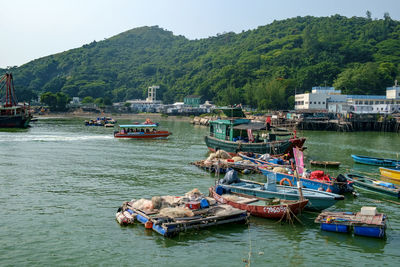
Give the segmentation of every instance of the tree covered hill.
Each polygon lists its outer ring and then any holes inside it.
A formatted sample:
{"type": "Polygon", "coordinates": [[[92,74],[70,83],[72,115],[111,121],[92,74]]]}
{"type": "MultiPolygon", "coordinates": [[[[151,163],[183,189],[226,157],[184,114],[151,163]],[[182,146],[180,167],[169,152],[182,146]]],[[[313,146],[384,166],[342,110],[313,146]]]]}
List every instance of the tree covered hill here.
{"type": "Polygon", "coordinates": [[[185,95],[197,94],[220,105],[240,103],[263,109],[285,109],[293,106],[294,93],[310,90],[312,86],[332,85],[348,94],[384,94],[387,86],[393,85],[394,80],[400,76],[400,22],[391,19],[388,13],[382,19],[376,19],[356,17],[348,18],[338,15],[327,17],[298,17],[279,21],[237,34],[231,32],[200,40],[189,40],[182,36],[175,36],[170,32],[156,26],[136,28],[99,42],[93,42],[82,47],[35,60],[21,66],[12,68],[17,92],[20,100],[29,100],[34,94],[38,95],[47,92],[63,92],[71,96],[100,98],[105,97],[118,101],[145,97],[148,85],[156,84],[161,86],[157,94],[166,103],[182,100],[185,95]]]}

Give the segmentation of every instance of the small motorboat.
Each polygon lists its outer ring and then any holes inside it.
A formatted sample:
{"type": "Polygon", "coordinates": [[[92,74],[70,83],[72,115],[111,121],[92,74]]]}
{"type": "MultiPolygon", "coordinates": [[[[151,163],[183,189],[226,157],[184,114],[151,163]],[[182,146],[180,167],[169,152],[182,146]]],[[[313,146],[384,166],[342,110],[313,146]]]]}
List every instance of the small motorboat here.
{"type": "Polygon", "coordinates": [[[354,187],[356,187],[360,189],[367,190],[376,193],[384,194],[390,196],[397,197],[395,198],[400,198],[400,186],[395,185],[392,183],[387,182],[367,177],[355,174],[345,174],[345,176],[348,180],[353,182],[354,187]]]}
{"type": "Polygon", "coordinates": [[[400,181],[400,168],[390,168],[380,167],[379,169],[382,176],[384,176],[397,181],[400,181]]]}
{"type": "Polygon", "coordinates": [[[115,131],[114,133],[114,137],[117,138],[143,139],[159,139],[166,138],[173,133],[167,131],[157,130],[158,124],[148,124],[142,123],[144,124],[119,125],[119,131],[115,131]]]}
{"type": "MultiPolygon", "coordinates": [[[[237,174],[232,170],[226,173],[225,177],[219,181],[219,186],[221,186],[225,192],[247,197],[257,197],[266,199],[271,198],[275,198],[291,200],[300,200],[299,188],[292,186],[284,186],[276,184],[276,176],[272,175],[268,175],[267,183],[263,183],[241,179],[237,178],[237,174]]],[[[323,210],[333,205],[338,201],[344,199],[344,196],[324,191],[320,191],[307,188],[302,188],[301,190],[304,198],[310,200],[305,208],[313,210],[323,210]]]]}
{"type": "Polygon", "coordinates": [[[216,186],[209,188],[210,195],[218,202],[223,204],[227,204],[235,208],[248,211],[252,215],[254,216],[272,219],[281,219],[285,217],[291,218],[292,214],[296,215],[302,211],[308,203],[308,199],[300,200],[292,200],[270,199],[265,199],[257,197],[244,196],[240,196],[224,192],[223,187],[216,186]]]}
{"type": "MultiPolygon", "coordinates": [[[[348,181],[343,175],[339,175],[336,177],[332,177],[321,170],[317,170],[310,173],[309,175],[298,177],[304,187],[316,190],[331,192],[338,194],[347,193],[353,192],[352,183],[348,181]]],[[[265,165],[258,167],[262,174],[266,176],[271,175],[276,175],[276,180],[282,185],[286,183],[291,186],[297,185],[297,179],[293,171],[289,169],[280,167],[274,167],[265,165]]]]}
{"type": "Polygon", "coordinates": [[[356,163],[360,163],[363,164],[380,166],[393,167],[400,165],[400,161],[399,160],[380,158],[372,157],[355,155],[351,155],[351,156],[356,163]]]}

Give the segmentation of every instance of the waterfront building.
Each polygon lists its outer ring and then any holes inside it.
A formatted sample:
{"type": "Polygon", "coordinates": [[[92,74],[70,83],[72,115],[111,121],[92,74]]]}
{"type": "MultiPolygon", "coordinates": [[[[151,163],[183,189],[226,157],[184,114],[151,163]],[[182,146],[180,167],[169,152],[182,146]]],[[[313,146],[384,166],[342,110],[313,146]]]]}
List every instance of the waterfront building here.
{"type": "Polygon", "coordinates": [[[321,112],[346,113],[357,113],[361,114],[376,113],[388,114],[398,112],[400,112],[400,86],[398,86],[396,80],[395,85],[386,89],[386,95],[342,95],[341,90],[337,90],[333,87],[313,87],[311,93],[297,94],[295,96],[295,109],[299,111],[321,112]]]}

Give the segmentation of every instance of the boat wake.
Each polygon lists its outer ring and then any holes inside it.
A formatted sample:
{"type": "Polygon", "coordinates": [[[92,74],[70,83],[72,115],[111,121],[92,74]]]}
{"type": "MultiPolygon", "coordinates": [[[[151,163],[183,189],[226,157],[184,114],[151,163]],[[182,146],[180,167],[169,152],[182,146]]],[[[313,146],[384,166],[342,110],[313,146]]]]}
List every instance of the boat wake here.
{"type": "Polygon", "coordinates": [[[31,135],[19,136],[13,135],[10,135],[6,136],[0,136],[0,142],[29,142],[33,141],[40,142],[69,142],[78,141],[103,140],[108,140],[113,139],[113,136],[93,135],[74,136],[56,135],[31,135]]]}

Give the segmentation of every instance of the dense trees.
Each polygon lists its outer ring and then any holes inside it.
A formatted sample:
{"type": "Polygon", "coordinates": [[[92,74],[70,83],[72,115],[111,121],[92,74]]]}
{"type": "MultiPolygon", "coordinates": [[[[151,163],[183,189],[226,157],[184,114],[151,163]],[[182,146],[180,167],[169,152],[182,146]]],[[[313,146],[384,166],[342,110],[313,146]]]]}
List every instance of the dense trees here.
{"type": "Polygon", "coordinates": [[[271,24],[237,34],[231,32],[200,40],[188,40],[182,36],[177,36],[156,26],[136,28],[100,42],[94,42],[77,49],[35,60],[20,67],[12,68],[17,89],[23,92],[24,98],[45,93],[45,101],[54,101],[49,93],[55,94],[61,92],[68,96],[91,97],[92,102],[106,105],[113,101],[124,101],[130,99],[145,98],[148,85],[157,84],[161,86],[157,93],[157,97],[167,103],[182,101],[184,96],[191,94],[198,94],[221,105],[242,103],[260,109],[285,109],[293,107],[293,93],[310,90],[312,86],[335,86],[349,94],[384,94],[386,86],[391,86],[400,73],[400,23],[391,19],[389,14],[385,14],[383,19],[371,19],[371,12],[366,12],[366,18],[348,18],[338,15],[320,18],[312,17],[298,17],[281,21],[275,21],[271,24]]]}

